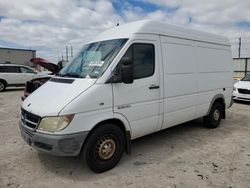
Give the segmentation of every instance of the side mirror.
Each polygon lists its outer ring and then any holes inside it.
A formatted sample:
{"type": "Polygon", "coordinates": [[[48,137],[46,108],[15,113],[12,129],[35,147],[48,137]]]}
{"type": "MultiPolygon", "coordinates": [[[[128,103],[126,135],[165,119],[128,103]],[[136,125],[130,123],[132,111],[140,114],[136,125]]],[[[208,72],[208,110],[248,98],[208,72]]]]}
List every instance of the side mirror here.
{"type": "Polygon", "coordinates": [[[133,66],[132,59],[129,57],[123,57],[121,60],[121,68],[122,82],[126,84],[130,84],[133,83],[133,66]]]}

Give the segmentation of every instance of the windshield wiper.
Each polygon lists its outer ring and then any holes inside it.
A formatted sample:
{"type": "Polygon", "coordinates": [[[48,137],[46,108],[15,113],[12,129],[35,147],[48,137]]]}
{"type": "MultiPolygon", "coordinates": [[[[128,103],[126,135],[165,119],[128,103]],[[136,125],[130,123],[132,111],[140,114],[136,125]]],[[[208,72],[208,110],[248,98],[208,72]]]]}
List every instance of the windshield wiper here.
{"type": "Polygon", "coordinates": [[[68,73],[64,74],[58,74],[58,76],[65,77],[69,77],[78,78],[82,78],[82,76],[81,76],[76,73],[68,73]]]}

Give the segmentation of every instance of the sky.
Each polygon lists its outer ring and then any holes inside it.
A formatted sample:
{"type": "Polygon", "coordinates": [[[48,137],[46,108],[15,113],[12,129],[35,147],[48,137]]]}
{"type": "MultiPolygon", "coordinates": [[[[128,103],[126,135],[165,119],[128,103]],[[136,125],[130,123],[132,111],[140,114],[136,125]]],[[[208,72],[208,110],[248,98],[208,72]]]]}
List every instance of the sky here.
{"type": "Polygon", "coordinates": [[[242,36],[242,56],[250,56],[250,0],[144,0],[129,0],[125,1],[121,0],[32,0],[0,0],[0,47],[21,48],[25,48],[37,50],[37,57],[41,57],[56,63],[65,51],[65,45],[73,46],[74,50],[74,54],[87,42],[92,38],[103,31],[113,27],[118,23],[122,24],[128,22],[145,19],[157,20],[180,25],[200,30],[223,35],[229,38],[232,45],[233,56],[237,57],[238,38],[242,36]]]}

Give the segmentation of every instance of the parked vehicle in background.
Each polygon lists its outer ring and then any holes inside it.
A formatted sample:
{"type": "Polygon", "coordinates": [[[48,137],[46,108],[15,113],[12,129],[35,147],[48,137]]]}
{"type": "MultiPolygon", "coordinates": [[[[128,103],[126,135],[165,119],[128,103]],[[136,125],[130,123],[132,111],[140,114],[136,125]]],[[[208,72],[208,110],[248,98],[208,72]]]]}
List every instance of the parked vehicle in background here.
{"type": "Polygon", "coordinates": [[[234,100],[250,101],[250,74],[246,74],[246,76],[239,81],[234,84],[234,89],[233,94],[234,100]]]}
{"type": "Polygon", "coordinates": [[[102,172],[113,168],[120,160],[124,152],[130,153],[131,145],[131,140],[158,131],[198,118],[203,117],[205,125],[209,128],[216,128],[226,116],[226,109],[232,105],[233,79],[232,57],[230,44],[227,38],[165,23],[146,20],[126,24],[111,29],[99,35],[87,44],[83,48],[75,58],[54,77],[49,80],[22,102],[20,123],[19,125],[23,139],[30,145],[38,150],[60,156],[80,156],[94,172],[102,172]]]}
{"type": "Polygon", "coordinates": [[[32,79],[27,81],[25,87],[24,91],[24,95],[20,98],[23,100],[24,100],[33,92],[46,82],[55,74],[60,70],[58,65],[52,63],[44,59],[40,58],[33,58],[29,61],[32,63],[40,66],[46,68],[49,72],[50,70],[50,74],[45,75],[39,78],[32,79]]]}
{"type": "Polygon", "coordinates": [[[0,92],[5,90],[6,87],[13,86],[24,86],[27,81],[32,79],[37,78],[42,76],[42,74],[36,72],[31,68],[27,66],[20,65],[14,64],[0,64],[0,92]]]}

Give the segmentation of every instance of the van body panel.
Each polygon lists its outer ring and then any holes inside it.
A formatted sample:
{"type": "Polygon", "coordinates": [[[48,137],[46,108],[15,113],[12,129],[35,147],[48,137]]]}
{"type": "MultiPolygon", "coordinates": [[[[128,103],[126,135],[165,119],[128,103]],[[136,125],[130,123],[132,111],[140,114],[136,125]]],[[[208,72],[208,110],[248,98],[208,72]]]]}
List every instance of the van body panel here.
{"type": "Polygon", "coordinates": [[[194,40],[161,36],[164,73],[164,118],[163,129],[183,122],[207,115],[212,104],[212,99],[219,93],[225,100],[226,107],[229,107],[231,102],[232,86],[233,81],[231,52],[230,47],[223,44],[212,44],[208,42],[198,42],[194,40]]]}
{"type": "Polygon", "coordinates": [[[194,119],[196,111],[197,106],[197,85],[196,62],[194,42],[195,41],[183,39],[179,39],[163,36],[161,36],[162,48],[163,59],[164,79],[164,120],[163,124],[162,129],[184,122],[189,120],[194,119]]]}
{"type": "Polygon", "coordinates": [[[96,111],[94,110],[111,109],[112,112],[112,109],[113,104],[112,97],[112,85],[110,84],[94,84],[87,90],[83,92],[71,101],[60,111],[59,115],[75,114],[89,112],[96,111]]]}
{"type": "Polygon", "coordinates": [[[76,98],[79,95],[89,88],[94,84],[96,80],[94,79],[73,79],[75,80],[71,83],[64,83],[48,81],[43,86],[38,88],[34,93],[26,98],[22,104],[22,108],[30,112],[38,115],[42,117],[47,116],[57,116],[62,109],[70,102],[76,98]]]}
{"type": "Polygon", "coordinates": [[[226,108],[230,106],[231,102],[233,80],[232,58],[230,46],[225,46],[217,44],[212,44],[206,43],[196,42],[196,51],[198,71],[198,78],[197,76],[198,84],[198,100],[197,113],[197,117],[201,117],[204,113],[208,114],[214,98],[216,96],[223,96],[226,108]]]}

